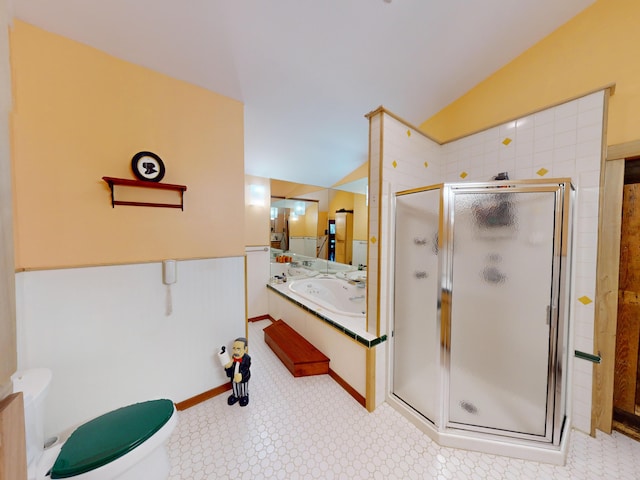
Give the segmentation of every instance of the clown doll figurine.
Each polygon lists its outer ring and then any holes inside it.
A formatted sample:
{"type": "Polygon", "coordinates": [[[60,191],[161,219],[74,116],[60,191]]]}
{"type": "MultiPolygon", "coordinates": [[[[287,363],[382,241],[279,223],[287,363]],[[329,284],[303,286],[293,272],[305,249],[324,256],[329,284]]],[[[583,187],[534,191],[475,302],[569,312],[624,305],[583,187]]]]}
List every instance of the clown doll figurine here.
{"type": "Polygon", "coordinates": [[[247,354],[248,347],[248,343],[247,339],[243,337],[235,338],[232,348],[232,360],[224,366],[227,377],[231,378],[231,383],[233,392],[228,398],[228,405],[233,405],[238,402],[241,407],[248,405],[249,401],[248,382],[250,378],[251,357],[247,354]]]}

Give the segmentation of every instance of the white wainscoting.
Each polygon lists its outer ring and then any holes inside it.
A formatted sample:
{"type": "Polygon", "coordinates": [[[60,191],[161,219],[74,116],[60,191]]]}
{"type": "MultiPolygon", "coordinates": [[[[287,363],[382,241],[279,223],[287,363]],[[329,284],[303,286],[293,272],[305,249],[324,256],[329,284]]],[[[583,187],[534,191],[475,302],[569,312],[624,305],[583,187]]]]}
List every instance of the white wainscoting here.
{"type": "Polygon", "coordinates": [[[290,244],[289,248],[290,252],[306,256],[316,257],[317,243],[318,240],[317,237],[305,236],[304,237],[300,236],[301,237],[289,237],[290,244]]]}
{"type": "Polygon", "coordinates": [[[289,237],[289,251],[296,254],[305,255],[305,241],[304,237],[289,237]]]}
{"type": "Polygon", "coordinates": [[[304,255],[316,258],[317,254],[317,237],[309,236],[304,236],[304,255]]]}
{"type": "Polygon", "coordinates": [[[16,275],[17,297],[18,369],[48,367],[54,372],[45,410],[45,435],[52,435],[100,414],[125,405],[154,398],[166,398],[180,402],[228,382],[215,354],[223,344],[229,347],[237,336],[245,336],[244,257],[180,261],[177,265],[177,282],[169,287],[162,282],[162,263],[155,263],[23,272],[16,275]],[[172,312],[168,314],[169,299],[172,312]]]}
{"type": "Polygon", "coordinates": [[[247,263],[247,314],[248,318],[254,318],[266,315],[268,314],[268,300],[266,283],[268,283],[270,276],[270,247],[266,246],[254,246],[245,248],[247,263]]]}

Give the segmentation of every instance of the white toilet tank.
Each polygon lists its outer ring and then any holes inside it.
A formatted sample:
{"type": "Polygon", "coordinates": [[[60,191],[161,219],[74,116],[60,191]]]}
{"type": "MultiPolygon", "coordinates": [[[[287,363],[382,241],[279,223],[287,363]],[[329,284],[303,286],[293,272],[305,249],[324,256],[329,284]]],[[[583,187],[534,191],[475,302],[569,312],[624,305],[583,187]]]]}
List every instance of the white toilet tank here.
{"type": "Polygon", "coordinates": [[[32,468],[38,461],[42,455],[44,448],[44,401],[48,392],[52,377],[51,370],[44,368],[40,368],[16,372],[12,377],[14,392],[23,392],[24,399],[25,419],[25,427],[27,458],[27,465],[32,468]]]}

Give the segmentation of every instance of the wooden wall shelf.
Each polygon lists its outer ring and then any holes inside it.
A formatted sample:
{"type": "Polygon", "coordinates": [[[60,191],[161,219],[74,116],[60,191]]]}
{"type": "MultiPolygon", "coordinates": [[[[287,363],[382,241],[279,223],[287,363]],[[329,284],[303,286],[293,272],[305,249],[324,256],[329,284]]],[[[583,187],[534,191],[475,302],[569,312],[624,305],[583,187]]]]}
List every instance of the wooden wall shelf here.
{"type": "Polygon", "coordinates": [[[178,185],[147,181],[124,179],[105,176],[101,178],[109,185],[111,192],[112,209],[116,205],[141,206],[171,208],[179,208],[184,211],[184,193],[187,189],[187,187],[183,185],[178,185]],[[180,203],[155,203],[145,202],[123,201],[115,200],[115,195],[114,188],[116,185],[166,190],[176,191],[180,192],[180,203]]]}

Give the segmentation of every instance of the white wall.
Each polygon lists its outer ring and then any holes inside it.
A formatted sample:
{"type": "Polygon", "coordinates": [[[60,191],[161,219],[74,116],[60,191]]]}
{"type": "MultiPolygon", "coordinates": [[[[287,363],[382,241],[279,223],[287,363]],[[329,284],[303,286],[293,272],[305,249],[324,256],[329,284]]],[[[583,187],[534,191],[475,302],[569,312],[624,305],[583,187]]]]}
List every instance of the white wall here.
{"type": "Polygon", "coordinates": [[[170,287],[172,311],[168,316],[168,287],[162,283],[162,263],[156,263],[24,272],[16,275],[18,330],[18,369],[47,367],[53,370],[53,379],[46,406],[45,435],[57,433],[97,415],[128,404],[161,397],[180,402],[223,384],[228,381],[215,355],[222,344],[230,346],[234,338],[245,335],[244,257],[180,261],[177,265],[177,282],[170,287]]]}
{"type": "Polygon", "coordinates": [[[246,247],[247,277],[247,316],[249,319],[263,316],[268,314],[268,301],[266,284],[267,284],[271,275],[270,270],[270,247],[267,245],[262,246],[246,247]]]}

